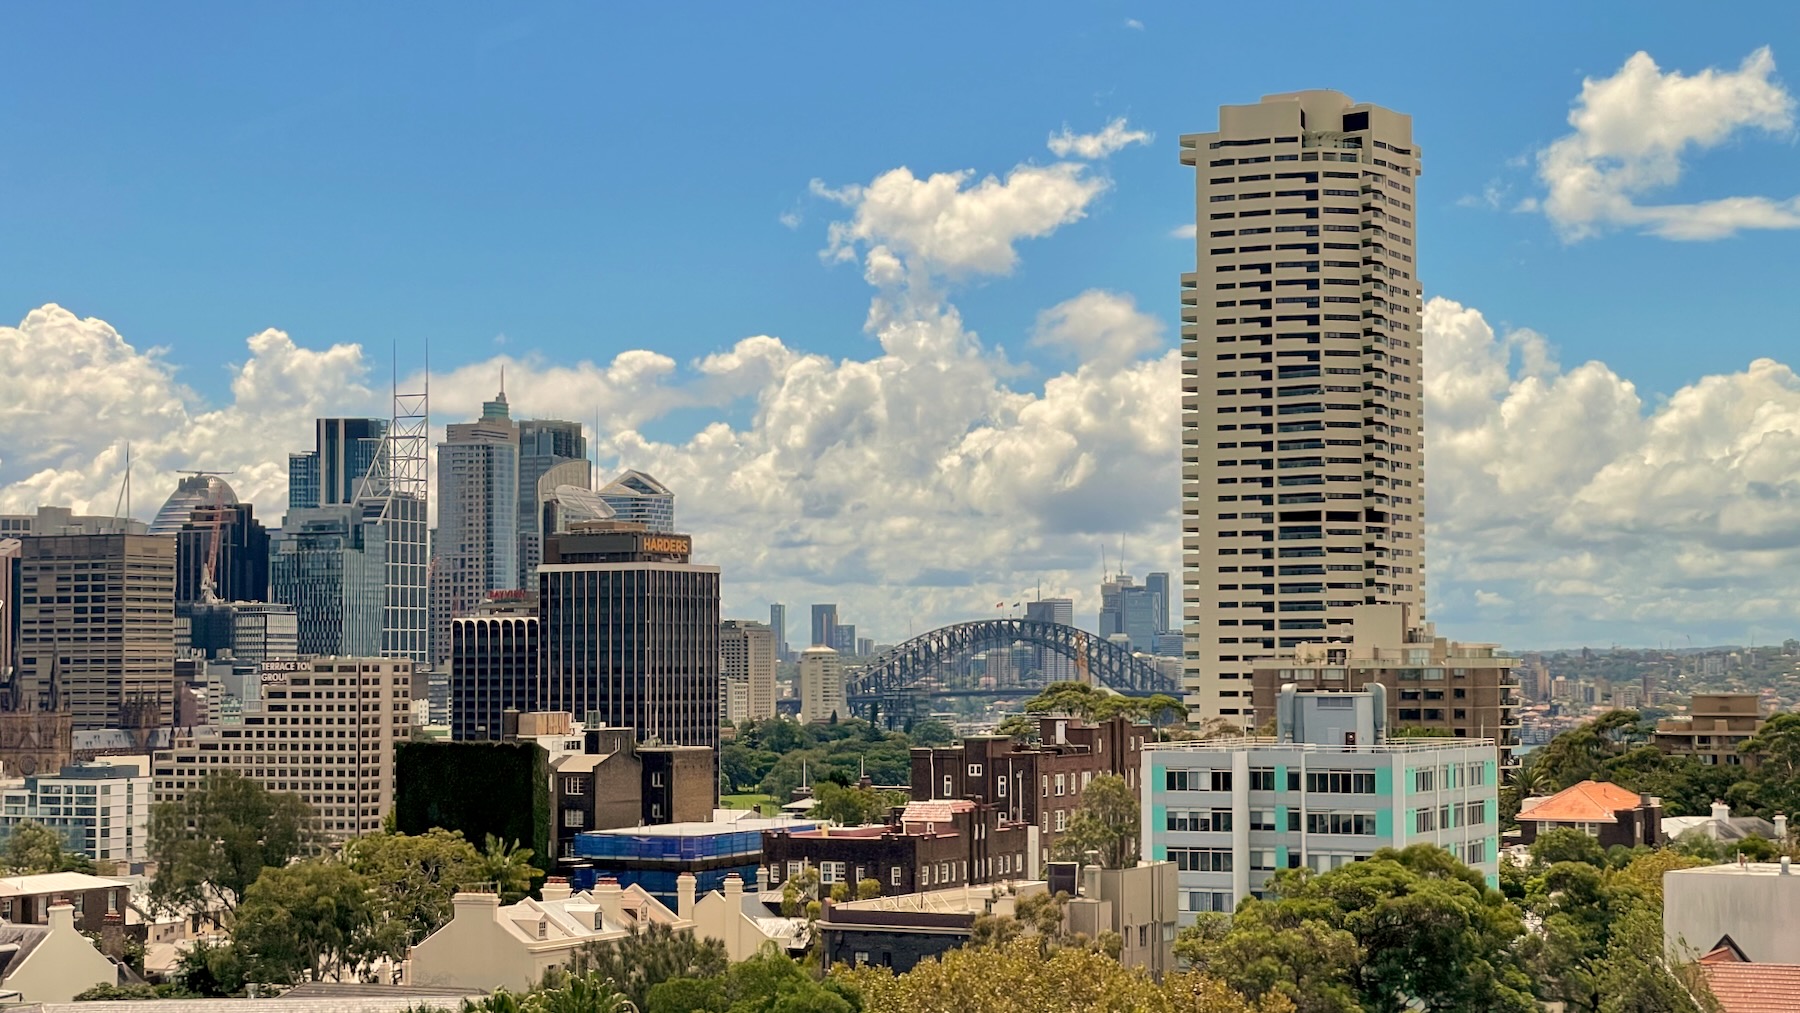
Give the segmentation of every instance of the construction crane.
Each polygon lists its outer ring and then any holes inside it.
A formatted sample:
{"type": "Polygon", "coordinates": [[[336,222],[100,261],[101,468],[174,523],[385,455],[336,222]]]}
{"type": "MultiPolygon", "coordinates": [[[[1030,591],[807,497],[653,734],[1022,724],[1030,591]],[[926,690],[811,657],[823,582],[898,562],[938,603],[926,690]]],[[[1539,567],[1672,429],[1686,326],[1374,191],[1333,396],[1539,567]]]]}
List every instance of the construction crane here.
{"type": "MultiPolygon", "coordinates": [[[[226,507],[216,503],[210,503],[196,509],[195,514],[205,509],[211,516],[202,522],[209,524],[209,533],[207,555],[202,570],[200,582],[200,600],[207,604],[215,604],[221,601],[216,589],[216,569],[226,512],[226,507]]],[[[178,473],[201,477],[234,475],[235,471],[214,471],[178,469],[178,473]]]]}

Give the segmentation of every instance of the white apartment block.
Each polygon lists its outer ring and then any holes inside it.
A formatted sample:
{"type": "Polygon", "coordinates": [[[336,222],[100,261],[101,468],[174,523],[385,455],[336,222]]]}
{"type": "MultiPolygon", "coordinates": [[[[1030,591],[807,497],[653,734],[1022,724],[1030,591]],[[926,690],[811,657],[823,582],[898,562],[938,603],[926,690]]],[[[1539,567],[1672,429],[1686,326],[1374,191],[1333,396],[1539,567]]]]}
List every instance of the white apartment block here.
{"type": "Polygon", "coordinates": [[[155,801],[176,800],[215,770],[235,770],[273,791],[297,793],[314,808],[322,834],[336,840],[377,832],[394,801],[394,758],[397,744],[410,736],[410,687],[414,664],[408,659],[320,657],[312,660],[309,668],[267,679],[259,702],[245,705],[240,724],[202,726],[178,737],[173,748],[156,752],[153,763],[155,801]]]}
{"type": "Polygon", "coordinates": [[[742,620],[722,621],[720,638],[722,693],[722,719],[734,723],[772,718],[776,715],[776,645],[774,630],[765,623],[742,620]]]}
{"type": "Polygon", "coordinates": [[[58,774],[33,775],[0,784],[0,833],[9,836],[20,823],[36,822],[62,835],[65,850],[82,853],[95,860],[115,862],[123,868],[146,861],[148,815],[151,807],[151,782],[146,759],[120,761],[106,760],[65,766],[58,774]]]}
{"type": "Polygon", "coordinates": [[[841,658],[838,652],[829,647],[816,645],[802,652],[797,676],[798,692],[801,701],[800,720],[808,722],[830,721],[834,716],[841,719],[853,716],[846,699],[845,675],[841,658]]]}
{"type": "Polygon", "coordinates": [[[1266,96],[1258,104],[1221,107],[1218,131],[1181,137],[1181,162],[1196,169],[1197,269],[1182,277],[1183,433],[1183,615],[1189,712],[1249,727],[1252,668],[1257,659],[1347,632],[1352,607],[1402,602],[1422,617],[1425,596],[1421,384],[1421,290],[1415,260],[1415,183],[1421,168],[1410,117],[1327,90],[1266,96]]]}
{"type": "Polygon", "coordinates": [[[1269,879],[1282,869],[1310,868],[1321,873],[1368,857],[1381,848],[1434,843],[1483,874],[1491,887],[1498,884],[1497,752],[1492,740],[1444,738],[1385,739],[1385,693],[1378,687],[1367,693],[1286,693],[1280,706],[1281,733],[1275,738],[1222,739],[1145,744],[1141,784],[1142,858],[1176,863],[1181,924],[1192,924],[1199,912],[1232,912],[1245,897],[1261,897],[1269,879]]]}

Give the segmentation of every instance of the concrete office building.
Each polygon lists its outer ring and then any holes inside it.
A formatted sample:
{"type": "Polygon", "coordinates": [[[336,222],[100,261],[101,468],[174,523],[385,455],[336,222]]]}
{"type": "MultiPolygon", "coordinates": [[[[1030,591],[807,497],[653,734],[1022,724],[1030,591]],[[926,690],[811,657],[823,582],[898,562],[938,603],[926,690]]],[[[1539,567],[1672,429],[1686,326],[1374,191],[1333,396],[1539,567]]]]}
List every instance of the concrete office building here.
{"type": "Polygon", "coordinates": [[[0,536],[0,683],[8,683],[13,679],[18,621],[17,594],[20,555],[23,547],[18,538],[0,536]]]}
{"type": "Polygon", "coordinates": [[[154,724],[167,725],[175,719],[174,636],[175,539],[164,535],[95,534],[23,537],[19,562],[19,624],[14,710],[53,711],[67,707],[76,730],[115,727],[128,723],[127,708],[154,724]]]}
{"type": "Polygon", "coordinates": [[[67,507],[39,506],[34,514],[0,514],[0,537],[20,537],[28,535],[126,534],[148,534],[148,525],[141,521],[127,518],[91,515],[76,515],[67,507]]]}
{"type": "Polygon", "coordinates": [[[812,604],[811,609],[811,636],[810,646],[823,646],[836,648],[836,634],[838,627],[836,604],[812,604]]]}
{"type": "Polygon", "coordinates": [[[651,476],[637,470],[628,470],[601,489],[598,494],[612,508],[619,519],[642,524],[652,532],[669,533],[675,530],[674,509],[674,493],[651,476]]]}
{"type": "Polygon", "coordinates": [[[1266,96],[1258,104],[1221,107],[1217,131],[1182,136],[1180,158],[1196,171],[1196,269],[1182,277],[1183,437],[1183,619],[1188,640],[1186,683],[1190,712],[1248,726],[1254,663],[1300,645],[1342,636],[1361,604],[1401,603],[1422,616],[1425,600],[1421,302],[1415,246],[1415,184],[1421,168],[1410,117],[1326,90],[1266,96]]]}
{"type": "Polygon", "coordinates": [[[591,490],[593,470],[586,459],[587,445],[581,423],[561,420],[532,419],[519,421],[518,496],[517,514],[519,575],[513,587],[530,589],[536,586],[536,569],[542,558],[542,540],[545,533],[542,526],[540,481],[555,469],[557,477],[553,485],[567,484],[591,490]]]}
{"type": "Polygon", "coordinates": [[[770,616],[769,625],[773,633],[775,643],[777,660],[783,662],[790,660],[790,648],[787,640],[786,625],[786,618],[787,612],[785,604],[773,603],[770,607],[770,616]]]}
{"type": "Polygon", "coordinates": [[[823,722],[852,717],[845,695],[845,675],[841,658],[837,651],[825,646],[813,646],[802,652],[798,672],[798,694],[800,698],[800,719],[809,722],[823,722]]]}
{"type": "Polygon", "coordinates": [[[245,706],[240,724],[203,726],[177,736],[173,748],[157,751],[153,756],[154,801],[177,801],[216,771],[232,769],[271,790],[298,793],[315,811],[321,833],[338,840],[381,831],[382,819],[394,805],[395,747],[410,736],[410,691],[414,663],[407,659],[321,657],[299,671],[275,677],[262,687],[262,700],[245,706]]]}
{"type": "Polygon", "coordinates": [[[547,537],[539,578],[543,647],[544,698],[539,709],[571,712],[616,727],[634,728],[641,740],[653,738],[663,744],[717,747],[720,704],[719,568],[691,563],[691,539],[685,535],[647,531],[640,525],[617,521],[574,525],[576,530],[547,537]]]}
{"type": "Polygon", "coordinates": [[[1265,725],[1273,716],[1280,687],[1294,683],[1302,692],[1361,691],[1376,683],[1386,688],[1389,727],[1430,730],[1460,738],[1495,739],[1503,771],[1516,767],[1515,751],[1520,737],[1519,694],[1514,672],[1517,661],[1491,644],[1460,643],[1436,636],[1431,624],[1415,625],[1407,605],[1359,606],[1350,610],[1352,622],[1345,641],[1302,644],[1283,657],[1258,660],[1253,673],[1253,721],[1265,725]]]}
{"type": "Polygon", "coordinates": [[[32,775],[0,784],[0,833],[8,837],[19,824],[30,820],[60,834],[64,849],[96,860],[118,862],[124,867],[145,862],[152,781],[148,767],[135,763],[100,762],[65,765],[59,772],[32,775]]]}
{"type": "Polygon", "coordinates": [[[768,625],[746,620],[726,620],[721,626],[721,675],[724,685],[724,719],[734,724],[747,720],[761,720],[775,717],[776,634],[768,625]]]}
{"type": "Polygon", "coordinates": [[[449,424],[446,441],[439,444],[437,462],[438,525],[432,547],[430,659],[439,664],[450,659],[450,623],[455,616],[468,614],[491,591],[517,588],[519,577],[520,428],[511,419],[503,390],[492,400],[483,403],[482,417],[476,422],[449,424]]]}
{"type": "Polygon", "coordinates": [[[1141,812],[1144,856],[1177,863],[1183,924],[1201,912],[1231,912],[1247,896],[1259,896],[1276,869],[1308,867],[1321,872],[1364,859],[1381,848],[1426,843],[1442,846],[1498,886],[1497,756],[1492,740],[1386,737],[1384,689],[1362,693],[1326,694],[1285,691],[1278,705],[1278,737],[1231,739],[1149,744],[1144,751],[1141,812]]]}

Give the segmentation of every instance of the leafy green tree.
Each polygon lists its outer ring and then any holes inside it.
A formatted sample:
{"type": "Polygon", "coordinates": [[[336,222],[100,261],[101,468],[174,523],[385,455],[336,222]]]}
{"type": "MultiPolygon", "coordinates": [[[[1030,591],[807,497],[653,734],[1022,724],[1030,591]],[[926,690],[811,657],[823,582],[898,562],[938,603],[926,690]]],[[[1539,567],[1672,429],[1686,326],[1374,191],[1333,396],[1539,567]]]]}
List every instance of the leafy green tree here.
{"type": "Polygon", "coordinates": [[[1557,828],[1540,833],[1530,848],[1533,861],[1537,865],[1546,866],[1567,862],[1580,862],[1596,867],[1603,867],[1607,864],[1605,852],[1593,836],[1573,828],[1557,828]]]}
{"type": "Polygon", "coordinates": [[[503,903],[508,904],[515,903],[527,894],[539,872],[531,862],[534,853],[533,849],[521,847],[518,841],[507,841],[488,833],[474,869],[474,882],[493,884],[503,903]]]}
{"type": "Polygon", "coordinates": [[[458,889],[491,880],[480,853],[460,833],[436,828],[421,836],[392,833],[374,834],[352,840],[345,845],[341,857],[354,871],[366,877],[376,888],[380,910],[379,950],[397,960],[409,949],[452,918],[453,898],[458,889]]]}
{"type": "Polygon", "coordinates": [[[236,947],[229,944],[223,945],[210,943],[203,939],[197,941],[181,957],[172,977],[180,987],[199,997],[222,998],[240,995],[246,990],[247,970],[236,947]]]}
{"type": "Polygon", "coordinates": [[[805,914],[809,901],[816,901],[819,884],[819,874],[815,867],[808,865],[797,874],[789,877],[782,885],[782,898],[781,905],[783,917],[799,917],[805,914]]]}
{"type": "Polygon", "coordinates": [[[652,923],[618,939],[587,944],[577,952],[570,965],[573,973],[604,978],[640,1009],[645,1008],[650,990],[659,984],[677,978],[704,978],[723,974],[729,963],[723,943],[717,940],[699,938],[690,930],[676,930],[659,923],[652,923]]]}
{"type": "Polygon", "coordinates": [[[1176,941],[1176,953],[1198,971],[1213,975],[1249,999],[1258,1000],[1271,995],[1286,998],[1298,1013],[1358,1013],[1362,1008],[1353,985],[1355,968],[1362,955],[1355,937],[1321,918],[1307,917],[1300,905],[1253,904],[1235,919],[1220,914],[1182,930],[1176,941]]]}
{"type": "Polygon", "coordinates": [[[61,872],[83,872],[91,874],[95,871],[94,862],[84,853],[65,851],[63,837],[37,821],[25,820],[15,826],[7,837],[4,861],[8,874],[31,874],[61,872]]]}
{"type": "Polygon", "coordinates": [[[1093,1010],[1109,1013],[1285,1013],[1293,1007],[1276,995],[1257,1001],[1246,1000],[1215,979],[1195,973],[1168,975],[1160,985],[1139,969],[1129,969],[1096,948],[1068,947],[1044,955],[1030,939],[1019,939],[1001,947],[966,947],[921,963],[903,976],[877,966],[835,971],[831,978],[850,982],[862,997],[863,1009],[885,1013],[1086,1013],[1093,1010]]]}
{"type": "Polygon", "coordinates": [[[858,881],[856,885],[856,900],[867,900],[881,896],[882,887],[879,880],[872,878],[865,878],[858,881]]]}
{"type": "Polygon", "coordinates": [[[1035,742],[1039,733],[1039,723],[1036,718],[1025,714],[1014,714],[1003,719],[995,726],[994,733],[1009,737],[1021,742],[1035,742]]]}
{"type": "Polygon", "coordinates": [[[813,786],[814,803],[808,814],[816,818],[832,820],[844,826],[858,826],[882,821],[892,806],[906,804],[906,796],[891,792],[883,792],[868,788],[844,786],[828,780],[813,786]]]}
{"type": "Polygon", "coordinates": [[[937,719],[925,719],[914,723],[909,734],[912,743],[919,746],[934,745],[945,745],[955,741],[956,736],[953,728],[945,722],[937,719]]]}
{"type": "Polygon", "coordinates": [[[672,979],[651,988],[644,1013],[854,1013],[863,1007],[861,998],[851,985],[836,976],[821,982],[792,960],[770,948],[747,960],[732,965],[723,974],[707,978],[687,977],[672,979]]]}
{"type": "Polygon", "coordinates": [[[314,813],[297,794],[268,792],[262,785],[231,770],[212,773],[179,800],[155,804],[150,813],[147,852],[157,869],[150,893],[152,902],[163,909],[197,908],[211,912],[215,906],[230,914],[265,868],[280,867],[311,850],[316,839],[314,813]]]}
{"type": "Polygon", "coordinates": [[[371,942],[378,910],[370,881],[339,861],[312,859],[264,871],[245,893],[233,923],[233,941],[256,980],[285,985],[308,980],[321,981],[353,970],[370,954],[371,942]]]}
{"type": "Polygon", "coordinates": [[[1054,851],[1059,860],[1087,861],[1088,852],[1097,852],[1097,861],[1104,868],[1119,869],[1134,867],[1138,859],[1138,837],[1140,829],[1138,796],[1119,775],[1108,774],[1095,777],[1082,791],[1082,797],[1075,810],[1067,832],[1058,839],[1054,851]]]}
{"type": "Polygon", "coordinates": [[[528,1013],[636,1013],[643,1007],[617,988],[617,983],[602,972],[592,971],[572,973],[557,968],[546,974],[544,983],[526,997],[521,1008],[528,1013]]]}

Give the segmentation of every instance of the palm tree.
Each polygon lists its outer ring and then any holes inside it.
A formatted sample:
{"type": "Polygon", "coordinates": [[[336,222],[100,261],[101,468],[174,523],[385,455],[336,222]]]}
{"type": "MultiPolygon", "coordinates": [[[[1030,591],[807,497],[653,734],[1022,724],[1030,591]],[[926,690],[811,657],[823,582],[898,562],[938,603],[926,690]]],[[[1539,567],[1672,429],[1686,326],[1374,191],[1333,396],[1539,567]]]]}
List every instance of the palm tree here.
{"type": "Polygon", "coordinates": [[[490,833],[485,837],[485,846],[477,865],[479,879],[493,883],[504,904],[515,903],[528,893],[538,870],[529,863],[534,854],[532,849],[520,847],[516,840],[509,843],[490,833]]]}

